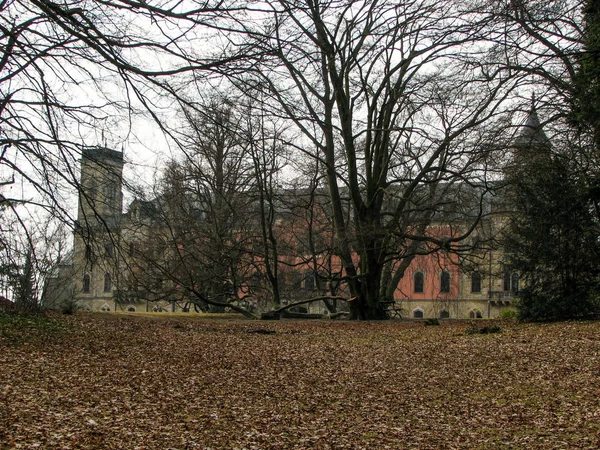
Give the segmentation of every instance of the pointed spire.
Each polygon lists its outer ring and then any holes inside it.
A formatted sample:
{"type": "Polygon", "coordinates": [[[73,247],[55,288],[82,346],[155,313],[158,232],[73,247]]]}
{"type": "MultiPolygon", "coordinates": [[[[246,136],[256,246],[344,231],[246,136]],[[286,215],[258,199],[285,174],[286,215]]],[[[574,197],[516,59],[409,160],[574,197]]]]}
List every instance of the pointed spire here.
{"type": "Polygon", "coordinates": [[[525,122],[521,128],[521,130],[515,141],[515,148],[536,148],[550,148],[550,141],[544,132],[537,113],[535,94],[532,94],[531,107],[529,114],[525,122]]]}

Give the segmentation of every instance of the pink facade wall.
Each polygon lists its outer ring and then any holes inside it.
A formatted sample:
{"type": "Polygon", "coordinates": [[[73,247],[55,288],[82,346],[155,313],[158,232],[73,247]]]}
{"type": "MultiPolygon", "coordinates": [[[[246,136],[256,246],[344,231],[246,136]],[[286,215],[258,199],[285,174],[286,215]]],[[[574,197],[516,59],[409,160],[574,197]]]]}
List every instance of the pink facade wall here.
{"type": "Polygon", "coordinates": [[[457,300],[459,293],[459,275],[458,266],[452,261],[450,257],[443,254],[433,254],[422,256],[416,256],[407,270],[396,291],[394,296],[396,300],[414,299],[415,300],[429,300],[433,299],[448,300],[457,300]],[[415,289],[415,277],[416,273],[421,273],[423,277],[423,292],[417,292],[415,289]],[[442,275],[445,271],[449,277],[448,292],[443,292],[442,287],[442,275]]]}

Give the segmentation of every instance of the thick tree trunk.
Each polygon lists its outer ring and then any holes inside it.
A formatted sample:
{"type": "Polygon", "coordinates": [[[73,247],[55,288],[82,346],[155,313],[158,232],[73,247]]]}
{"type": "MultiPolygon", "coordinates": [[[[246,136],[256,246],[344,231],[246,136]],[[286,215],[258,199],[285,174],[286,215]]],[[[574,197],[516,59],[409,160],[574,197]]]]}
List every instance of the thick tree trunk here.
{"type": "Polygon", "coordinates": [[[379,261],[377,253],[377,245],[371,250],[364,253],[361,257],[361,275],[359,281],[356,282],[357,294],[354,300],[349,302],[350,308],[350,319],[359,320],[381,320],[387,318],[385,312],[381,306],[380,299],[380,288],[383,271],[383,264],[379,261]]]}

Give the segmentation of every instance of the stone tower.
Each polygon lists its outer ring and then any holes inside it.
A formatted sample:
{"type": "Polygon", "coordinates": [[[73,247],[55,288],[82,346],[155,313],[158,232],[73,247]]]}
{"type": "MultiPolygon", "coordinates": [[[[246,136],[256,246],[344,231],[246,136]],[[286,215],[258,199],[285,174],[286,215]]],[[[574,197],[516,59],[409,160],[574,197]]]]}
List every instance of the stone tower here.
{"type": "Polygon", "coordinates": [[[121,234],[122,198],[122,187],[123,157],[122,152],[100,147],[85,149],[82,154],[78,210],[75,235],[73,260],[76,296],[82,307],[97,310],[114,310],[114,293],[118,280],[118,248],[121,234]]]}

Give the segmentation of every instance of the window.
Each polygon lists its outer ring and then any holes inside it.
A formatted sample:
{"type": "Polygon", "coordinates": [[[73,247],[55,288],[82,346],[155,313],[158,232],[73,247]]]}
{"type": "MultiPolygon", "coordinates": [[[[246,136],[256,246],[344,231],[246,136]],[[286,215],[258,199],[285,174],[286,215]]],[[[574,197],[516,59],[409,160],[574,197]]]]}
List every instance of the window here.
{"type": "Polygon", "coordinates": [[[417,293],[423,293],[424,291],[424,276],[423,272],[415,272],[414,275],[414,292],[417,293]]]}
{"type": "Polygon", "coordinates": [[[329,283],[329,285],[332,295],[336,295],[338,289],[340,285],[340,279],[342,275],[341,273],[332,273],[332,278],[329,283]]]}
{"type": "Polygon", "coordinates": [[[319,270],[317,274],[317,285],[316,287],[321,290],[322,295],[326,295],[327,293],[327,284],[326,280],[328,280],[329,276],[329,274],[323,270],[319,270]]]}
{"type": "Polygon", "coordinates": [[[450,291],[450,276],[449,272],[445,271],[444,270],[441,274],[440,281],[440,292],[445,293],[449,293],[450,291]]]}
{"type": "Polygon", "coordinates": [[[471,319],[475,319],[475,318],[479,319],[482,318],[482,313],[478,310],[475,309],[470,311],[469,316],[471,319]]]}
{"type": "Polygon", "coordinates": [[[108,204],[113,203],[117,196],[117,189],[115,185],[115,181],[111,180],[107,180],[107,182],[103,187],[102,191],[106,201],[108,204]]]}
{"type": "Polygon", "coordinates": [[[132,306],[129,306],[127,309],[128,312],[135,312],[136,310],[136,308],[132,306]]]}
{"type": "Polygon", "coordinates": [[[113,255],[113,244],[111,243],[106,243],[104,246],[105,252],[105,256],[108,257],[112,257],[113,255]]]}
{"type": "Polygon", "coordinates": [[[519,290],[519,275],[516,273],[511,273],[505,270],[504,275],[504,292],[511,292],[517,294],[519,290]]]}
{"type": "Polygon", "coordinates": [[[109,273],[105,273],[104,280],[104,292],[110,292],[112,288],[112,281],[111,274],[109,273]]]}
{"type": "Polygon", "coordinates": [[[315,286],[315,277],[313,272],[311,271],[310,271],[306,273],[304,281],[304,289],[309,290],[313,290],[315,286]]]}
{"type": "Polygon", "coordinates": [[[504,291],[510,291],[511,279],[510,273],[506,271],[504,273],[504,291]]]}
{"type": "Polygon", "coordinates": [[[415,309],[413,312],[413,317],[416,318],[423,318],[424,316],[424,311],[421,309],[415,309]]]}
{"type": "Polygon", "coordinates": [[[83,279],[83,289],[82,289],[84,293],[88,293],[90,292],[91,284],[91,278],[90,274],[84,274],[83,279]]]}
{"type": "Polygon", "coordinates": [[[85,257],[88,262],[93,262],[94,256],[93,251],[90,244],[88,243],[85,248],[85,257]]]}
{"type": "Polygon", "coordinates": [[[302,288],[302,275],[299,271],[294,271],[290,273],[289,281],[292,290],[298,290],[302,288]]]}
{"type": "Polygon", "coordinates": [[[481,276],[480,272],[476,271],[474,271],[471,276],[471,292],[474,293],[480,293],[481,291],[481,276]]]}
{"type": "Polygon", "coordinates": [[[258,272],[253,272],[249,281],[250,285],[249,284],[250,289],[254,290],[259,289],[261,288],[263,279],[262,275],[258,272]]]}
{"type": "Polygon", "coordinates": [[[442,319],[448,319],[450,316],[449,312],[445,310],[441,310],[443,311],[440,311],[439,318],[442,319]]]}
{"type": "Polygon", "coordinates": [[[511,289],[514,294],[517,294],[519,290],[519,276],[517,273],[513,273],[511,277],[511,289]]]}

